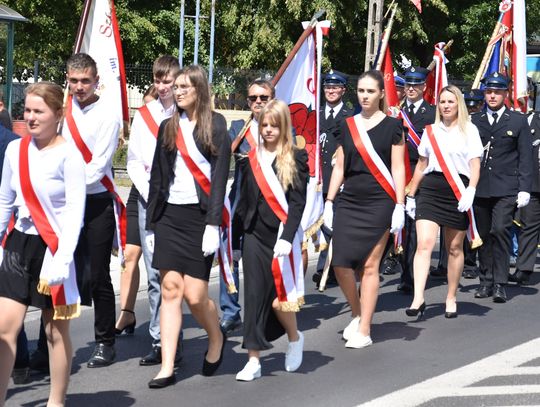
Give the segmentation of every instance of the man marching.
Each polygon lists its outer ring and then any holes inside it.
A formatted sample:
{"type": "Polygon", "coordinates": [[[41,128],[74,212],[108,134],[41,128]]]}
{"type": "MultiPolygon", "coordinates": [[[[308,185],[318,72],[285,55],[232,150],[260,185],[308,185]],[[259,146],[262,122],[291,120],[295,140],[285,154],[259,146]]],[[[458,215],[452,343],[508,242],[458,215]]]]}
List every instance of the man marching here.
{"type": "Polygon", "coordinates": [[[515,208],[525,207],[530,201],[532,162],[531,135],[526,116],[508,109],[505,104],[508,94],[508,79],[500,73],[495,73],[483,80],[485,86],[484,95],[487,106],[486,112],[472,114],[472,121],[478,128],[484,147],[484,155],[481,167],[480,179],[476,191],[474,206],[479,234],[484,244],[479,248],[480,276],[480,286],[475,294],[475,298],[485,298],[493,296],[493,302],[505,303],[507,298],[504,286],[508,282],[510,238],[510,229],[515,208]]]}
{"type": "Polygon", "coordinates": [[[96,345],[87,365],[91,368],[107,366],[113,363],[115,358],[115,297],[110,275],[110,262],[116,225],[115,216],[114,188],[112,170],[112,158],[117,146],[120,127],[120,119],[111,114],[107,106],[95,92],[99,79],[96,63],[88,54],[79,53],[70,57],[67,62],[67,78],[70,94],[67,104],[65,121],[62,133],[65,139],[73,141],[85,160],[86,184],[86,203],[84,223],[74,257],[77,269],[77,280],[81,296],[81,305],[91,305],[93,300],[95,319],[94,328],[96,345]]]}

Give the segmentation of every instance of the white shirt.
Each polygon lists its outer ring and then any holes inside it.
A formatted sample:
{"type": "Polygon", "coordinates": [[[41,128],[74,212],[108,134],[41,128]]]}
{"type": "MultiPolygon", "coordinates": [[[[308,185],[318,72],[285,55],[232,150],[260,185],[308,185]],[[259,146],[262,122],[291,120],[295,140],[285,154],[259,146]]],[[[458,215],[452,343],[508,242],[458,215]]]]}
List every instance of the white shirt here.
{"type": "Polygon", "coordinates": [[[497,111],[493,111],[489,108],[486,109],[486,111],[489,123],[492,125],[493,125],[494,118],[492,117],[493,113],[497,113],[497,122],[499,121],[506,107],[504,105],[497,111]]]}
{"type": "MultiPolygon", "coordinates": [[[[156,139],[149,129],[141,114],[137,111],[132,122],[130,136],[128,145],[127,164],[127,171],[129,176],[142,198],[146,201],[148,201],[150,173],[156,145],[156,139]]],[[[160,101],[154,100],[146,104],[150,113],[158,126],[160,125],[162,121],[172,116],[176,109],[176,105],[174,103],[166,110],[160,101]]]]}
{"type": "Polygon", "coordinates": [[[424,101],[423,98],[422,98],[417,101],[413,103],[413,102],[408,101],[410,100],[406,100],[406,111],[408,112],[409,107],[411,104],[412,103],[413,105],[413,112],[415,115],[418,111],[418,110],[423,102],[424,101]]]}
{"type": "MultiPolygon", "coordinates": [[[[87,106],[81,110],[79,105],[75,98],[73,98],[73,117],[80,133],[81,137],[86,145],[92,153],[92,160],[85,165],[87,194],[95,194],[107,191],[101,182],[102,178],[106,175],[113,181],[112,168],[112,159],[117,147],[120,128],[121,126],[120,120],[116,118],[114,114],[109,111],[107,104],[100,99],[98,101],[87,106]]],[[[68,140],[74,143],[66,121],[64,120],[62,135],[68,140]]]]}
{"type": "MultiPolygon", "coordinates": [[[[469,121],[467,124],[467,135],[464,137],[457,126],[449,129],[441,122],[432,126],[435,137],[441,150],[445,151],[447,156],[453,163],[459,173],[470,178],[470,160],[474,158],[480,158],[483,154],[483,147],[477,127],[469,121]]],[[[424,175],[434,171],[443,172],[437,159],[425,130],[418,148],[418,152],[420,156],[428,158],[428,165],[424,171],[424,175]]]]}
{"type": "MultiPolygon", "coordinates": [[[[59,237],[59,246],[55,256],[64,256],[72,259],[83,222],[86,196],[85,175],[85,165],[81,155],[71,143],[66,142],[50,148],[39,150],[31,145],[29,149],[29,162],[31,178],[34,189],[40,188],[47,191],[55,214],[60,221],[61,233],[59,237]]],[[[14,228],[23,233],[33,235],[39,234],[24,200],[20,184],[19,163],[20,140],[15,140],[9,144],[6,150],[0,187],[0,241],[5,234],[13,209],[17,209],[18,215],[14,228]]]]}
{"type": "MultiPolygon", "coordinates": [[[[186,165],[179,151],[177,151],[174,169],[175,177],[169,189],[169,196],[167,202],[171,204],[194,204],[199,203],[197,192],[195,185],[195,180],[192,174],[186,165]]],[[[192,131],[188,133],[187,132],[183,132],[184,137],[193,137],[194,126],[192,126],[192,131]]]]}
{"type": "Polygon", "coordinates": [[[333,113],[334,119],[343,106],[343,102],[341,100],[339,104],[338,104],[334,107],[332,107],[327,104],[325,106],[325,117],[327,120],[330,114],[330,110],[333,109],[333,113]]]}

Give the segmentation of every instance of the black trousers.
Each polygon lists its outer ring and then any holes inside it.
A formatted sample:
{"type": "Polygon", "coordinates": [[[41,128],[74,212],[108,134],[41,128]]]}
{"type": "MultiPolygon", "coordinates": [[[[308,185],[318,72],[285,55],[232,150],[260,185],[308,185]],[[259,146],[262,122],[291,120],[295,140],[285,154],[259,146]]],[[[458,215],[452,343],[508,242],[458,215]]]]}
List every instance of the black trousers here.
{"type": "Polygon", "coordinates": [[[519,236],[518,255],[516,270],[530,273],[533,271],[536,260],[538,248],[537,248],[540,238],[540,193],[531,193],[530,201],[528,205],[520,209],[520,221],[522,225],[522,229],[519,236]]]}
{"type": "Polygon", "coordinates": [[[107,193],[92,195],[87,195],[84,223],[75,253],[75,259],[77,271],[77,281],[83,305],[90,305],[93,301],[95,321],[94,325],[95,339],[97,343],[104,343],[108,345],[113,345],[115,341],[115,297],[110,275],[110,264],[113,240],[115,229],[115,221],[112,197],[107,193]]]}
{"type": "Polygon", "coordinates": [[[476,198],[474,202],[474,210],[479,234],[483,242],[478,251],[480,267],[479,269],[480,285],[491,287],[494,284],[507,284],[509,272],[510,230],[513,219],[513,213],[515,208],[516,196],[506,196],[508,197],[488,198],[476,198]]]}
{"type": "Polygon", "coordinates": [[[417,238],[416,233],[415,220],[406,215],[405,218],[405,240],[404,251],[401,256],[399,256],[401,265],[402,267],[401,282],[413,286],[413,281],[414,276],[413,263],[415,254],[417,246],[417,238]]]}

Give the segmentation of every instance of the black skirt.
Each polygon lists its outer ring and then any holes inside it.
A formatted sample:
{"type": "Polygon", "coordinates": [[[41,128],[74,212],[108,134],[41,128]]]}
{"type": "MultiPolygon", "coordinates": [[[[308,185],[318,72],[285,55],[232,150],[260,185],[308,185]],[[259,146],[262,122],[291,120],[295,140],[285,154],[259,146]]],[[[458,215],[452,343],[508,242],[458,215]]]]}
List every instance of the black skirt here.
{"type": "Polygon", "coordinates": [[[42,309],[53,309],[51,296],[49,296],[38,293],[37,289],[42,265],[46,249],[46,245],[41,236],[26,234],[15,229],[14,228],[7,238],[4,253],[4,257],[0,269],[0,297],[8,298],[28,306],[33,306],[42,309]]]}
{"type": "MultiPolygon", "coordinates": [[[[416,197],[416,220],[429,220],[436,223],[440,226],[446,226],[458,230],[467,230],[469,223],[467,213],[457,211],[458,201],[453,192],[443,173],[439,172],[432,172],[424,176],[416,197]]],[[[459,175],[465,185],[468,186],[469,180],[465,175],[459,175]]]]}
{"type": "Polygon", "coordinates": [[[138,202],[139,198],[139,193],[135,186],[133,185],[130,191],[126,206],[127,227],[126,228],[126,243],[133,245],[141,246],[141,242],[139,230],[138,202]]]}
{"type": "Polygon", "coordinates": [[[243,348],[250,350],[264,350],[272,348],[271,342],[282,336],[286,332],[278,320],[272,306],[273,301],[277,296],[275,285],[271,268],[273,256],[273,249],[277,236],[277,230],[271,229],[257,216],[255,226],[245,233],[243,239],[243,251],[242,258],[244,273],[244,303],[243,348]]]}
{"type": "Polygon", "coordinates": [[[202,239],[206,225],[205,214],[201,210],[199,204],[177,205],[167,203],[163,214],[155,227],[155,246],[152,267],[159,270],[172,270],[186,274],[192,277],[208,281],[214,255],[204,256],[202,250],[202,239]]]}

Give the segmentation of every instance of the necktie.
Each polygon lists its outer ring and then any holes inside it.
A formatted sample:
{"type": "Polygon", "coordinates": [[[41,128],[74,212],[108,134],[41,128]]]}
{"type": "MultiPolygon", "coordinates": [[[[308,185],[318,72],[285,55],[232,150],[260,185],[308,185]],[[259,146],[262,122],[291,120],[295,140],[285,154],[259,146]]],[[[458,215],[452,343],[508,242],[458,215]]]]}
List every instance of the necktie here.
{"type": "Polygon", "coordinates": [[[328,116],[327,120],[333,120],[334,118],[334,110],[332,107],[329,112],[329,116],[328,116]]]}
{"type": "Polygon", "coordinates": [[[411,103],[408,108],[409,119],[410,118],[411,118],[411,120],[414,115],[414,104],[411,103]]]}
{"type": "Polygon", "coordinates": [[[493,120],[492,125],[492,127],[496,125],[495,124],[497,123],[498,114],[497,113],[493,113],[492,116],[493,120]]]}

